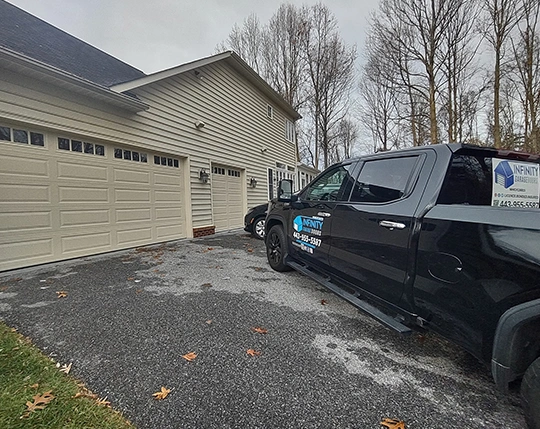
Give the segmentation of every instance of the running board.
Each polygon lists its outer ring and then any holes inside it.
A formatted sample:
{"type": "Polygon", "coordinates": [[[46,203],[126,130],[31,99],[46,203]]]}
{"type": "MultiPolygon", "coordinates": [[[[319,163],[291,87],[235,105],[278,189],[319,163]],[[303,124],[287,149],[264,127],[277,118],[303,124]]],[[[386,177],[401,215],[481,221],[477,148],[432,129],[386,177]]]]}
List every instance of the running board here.
{"type": "Polygon", "coordinates": [[[406,326],[367,302],[347,292],[328,279],[304,266],[292,261],[287,261],[287,265],[311,278],[327,288],[356,307],[382,324],[391,329],[396,331],[401,334],[408,334],[412,332],[411,328],[406,326]]]}

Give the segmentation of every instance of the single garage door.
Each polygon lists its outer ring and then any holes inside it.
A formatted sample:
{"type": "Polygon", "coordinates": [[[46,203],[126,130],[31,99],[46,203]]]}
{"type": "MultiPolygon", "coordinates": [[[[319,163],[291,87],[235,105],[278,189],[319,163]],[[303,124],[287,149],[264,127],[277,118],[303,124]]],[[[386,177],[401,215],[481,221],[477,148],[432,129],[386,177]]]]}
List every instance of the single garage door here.
{"type": "Polygon", "coordinates": [[[211,184],[212,188],[213,216],[214,224],[216,231],[223,231],[243,227],[243,192],[241,176],[241,171],[232,167],[213,165],[212,170],[211,184]]]}
{"type": "Polygon", "coordinates": [[[48,146],[40,133],[0,126],[0,270],[5,270],[181,238],[186,237],[183,202],[184,188],[179,159],[169,155],[148,153],[125,147],[87,142],[66,137],[50,137],[48,146]]]}

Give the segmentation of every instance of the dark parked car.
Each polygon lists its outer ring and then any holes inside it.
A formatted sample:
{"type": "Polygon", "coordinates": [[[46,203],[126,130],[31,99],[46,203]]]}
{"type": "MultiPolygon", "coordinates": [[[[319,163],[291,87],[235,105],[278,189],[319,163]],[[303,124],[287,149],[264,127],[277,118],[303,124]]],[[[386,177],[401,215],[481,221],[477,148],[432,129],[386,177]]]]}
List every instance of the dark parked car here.
{"type": "Polygon", "coordinates": [[[270,203],[266,220],[266,245],[269,264],[276,271],[296,270],[312,278],[388,327],[402,333],[410,332],[412,328],[433,330],[463,347],[490,367],[495,383],[504,392],[511,382],[520,380],[524,411],[530,428],[540,429],[540,156],[476,146],[454,144],[432,146],[378,154],[345,161],[329,168],[298,194],[292,194],[292,181],[281,180],[278,190],[279,197],[270,203]]]}
{"type": "Polygon", "coordinates": [[[245,226],[244,230],[252,234],[252,236],[258,239],[264,239],[265,233],[265,220],[267,212],[268,202],[249,209],[245,216],[244,221],[245,226]]]}

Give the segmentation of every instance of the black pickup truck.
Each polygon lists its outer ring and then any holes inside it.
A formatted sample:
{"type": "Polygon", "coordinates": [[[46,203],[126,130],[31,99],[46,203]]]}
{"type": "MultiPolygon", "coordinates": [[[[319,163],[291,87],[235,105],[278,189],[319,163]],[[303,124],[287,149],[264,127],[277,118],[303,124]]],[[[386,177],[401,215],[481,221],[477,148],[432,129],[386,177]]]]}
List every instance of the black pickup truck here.
{"type": "Polygon", "coordinates": [[[539,183],[540,156],[461,144],[443,144],[371,155],[342,162],[327,169],[299,193],[293,195],[291,181],[282,181],[278,189],[279,197],[271,202],[266,220],[266,247],[269,266],[278,271],[294,269],[311,277],[388,327],[407,334],[412,328],[429,329],[460,345],[489,366],[496,384],[504,392],[510,383],[521,379],[521,394],[528,424],[531,428],[540,429],[540,236],[539,183]]]}

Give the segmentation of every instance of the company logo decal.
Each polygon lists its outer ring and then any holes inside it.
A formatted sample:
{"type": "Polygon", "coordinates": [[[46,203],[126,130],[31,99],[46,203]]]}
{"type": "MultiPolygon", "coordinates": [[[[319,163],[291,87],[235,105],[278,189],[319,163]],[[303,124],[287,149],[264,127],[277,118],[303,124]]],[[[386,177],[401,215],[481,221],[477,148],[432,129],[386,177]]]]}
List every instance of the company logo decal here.
{"type": "Polygon", "coordinates": [[[322,241],[319,237],[322,236],[322,231],[324,223],[324,218],[313,216],[314,217],[304,216],[296,216],[293,221],[293,230],[294,228],[293,236],[295,240],[293,244],[302,250],[313,255],[315,249],[321,245],[322,241]]]}

